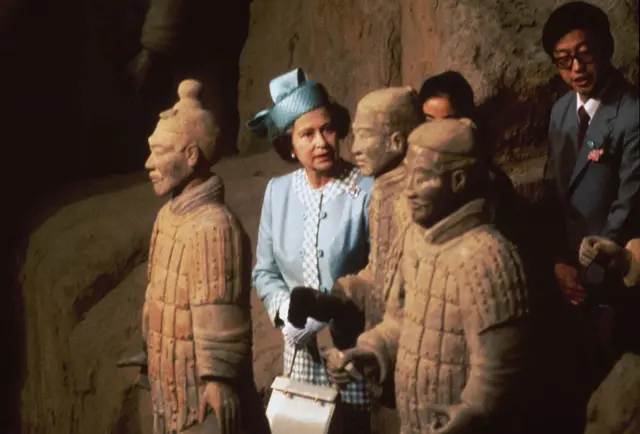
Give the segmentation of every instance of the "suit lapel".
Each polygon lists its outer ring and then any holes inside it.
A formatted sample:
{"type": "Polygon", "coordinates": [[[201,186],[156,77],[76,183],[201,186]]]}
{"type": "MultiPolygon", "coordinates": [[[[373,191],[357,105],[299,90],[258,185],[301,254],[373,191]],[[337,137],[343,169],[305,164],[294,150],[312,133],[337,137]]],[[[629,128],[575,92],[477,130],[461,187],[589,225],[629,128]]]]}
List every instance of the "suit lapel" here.
{"type": "MultiPolygon", "coordinates": [[[[601,148],[610,137],[612,128],[611,122],[617,115],[620,98],[620,87],[616,78],[612,78],[613,81],[610,87],[605,93],[600,105],[593,118],[586,132],[583,144],[578,154],[576,162],[571,175],[568,188],[572,189],[582,173],[587,168],[591,162],[588,158],[589,153],[595,149],[601,148]]],[[[577,116],[574,104],[573,125],[573,137],[577,137],[577,116]]]]}

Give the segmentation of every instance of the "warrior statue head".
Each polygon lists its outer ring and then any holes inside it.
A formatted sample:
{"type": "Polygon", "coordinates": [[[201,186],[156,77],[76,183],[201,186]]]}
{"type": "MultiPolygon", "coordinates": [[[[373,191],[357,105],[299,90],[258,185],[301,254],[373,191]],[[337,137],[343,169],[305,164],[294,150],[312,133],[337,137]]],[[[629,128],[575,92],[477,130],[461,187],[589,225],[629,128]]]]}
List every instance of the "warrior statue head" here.
{"type": "Polygon", "coordinates": [[[210,168],[217,162],[216,141],[219,132],[219,128],[212,114],[208,111],[203,109],[198,97],[202,87],[201,83],[192,79],[188,79],[181,82],[178,88],[179,101],[172,108],[161,113],[160,118],[154,131],[148,140],[150,148],[150,154],[145,164],[152,182],[156,195],[161,196],[171,193],[176,196],[195,179],[205,179],[211,176],[210,168]]]}
{"type": "Polygon", "coordinates": [[[352,149],[356,163],[364,175],[371,176],[378,176],[396,167],[402,160],[406,154],[408,137],[412,130],[422,122],[422,117],[416,93],[411,87],[391,87],[374,91],[368,94],[359,101],[356,112],[353,125],[354,139],[352,149]]]}
{"type": "Polygon", "coordinates": [[[488,168],[482,156],[481,147],[478,143],[476,127],[470,119],[438,119],[421,125],[413,131],[409,137],[409,146],[407,156],[407,186],[406,193],[414,222],[424,227],[431,227],[470,201],[483,197],[489,184],[490,176],[488,168]]]}

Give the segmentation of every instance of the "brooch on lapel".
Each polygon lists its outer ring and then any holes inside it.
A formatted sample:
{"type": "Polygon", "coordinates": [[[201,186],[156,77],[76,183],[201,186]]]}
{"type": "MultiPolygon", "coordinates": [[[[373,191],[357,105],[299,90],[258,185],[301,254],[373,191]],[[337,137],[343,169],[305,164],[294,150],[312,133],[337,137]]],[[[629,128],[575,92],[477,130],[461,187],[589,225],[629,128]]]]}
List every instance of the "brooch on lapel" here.
{"type": "Polygon", "coordinates": [[[603,145],[597,147],[593,140],[588,140],[586,144],[590,149],[590,150],[587,156],[588,160],[596,163],[601,161],[601,160],[605,155],[605,149],[603,145]]]}

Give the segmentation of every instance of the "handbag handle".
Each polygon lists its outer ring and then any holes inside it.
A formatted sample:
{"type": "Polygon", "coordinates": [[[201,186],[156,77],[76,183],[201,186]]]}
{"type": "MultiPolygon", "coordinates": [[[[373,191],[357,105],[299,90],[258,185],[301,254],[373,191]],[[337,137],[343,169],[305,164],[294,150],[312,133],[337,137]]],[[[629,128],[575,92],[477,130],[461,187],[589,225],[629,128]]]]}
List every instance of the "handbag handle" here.
{"type": "MultiPolygon", "coordinates": [[[[325,348],[334,347],[333,339],[329,327],[324,327],[316,334],[316,338],[318,349],[325,348]]],[[[287,376],[290,378],[294,367],[296,358],[298,351],[298,347],[294,344],[294,352],[287,376]]],[[[321,355],[320,356],[320,362],[325,370],[327,370],[327,367],[321,355]]]]}
{"type": "Polygon", "coordinates": [[[287,377],[290,378],[294,367],[295,361],[297,354],[298,350],[297,346],[294,346],[294,352],[289,370],[287,377]]]}

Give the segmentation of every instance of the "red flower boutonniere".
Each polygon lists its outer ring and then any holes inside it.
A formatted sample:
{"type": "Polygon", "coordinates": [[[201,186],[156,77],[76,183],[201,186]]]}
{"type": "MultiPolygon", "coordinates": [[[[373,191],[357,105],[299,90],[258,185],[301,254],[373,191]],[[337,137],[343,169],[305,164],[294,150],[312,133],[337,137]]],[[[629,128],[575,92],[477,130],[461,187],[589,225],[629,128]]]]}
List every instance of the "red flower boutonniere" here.
{"type": "Polygon", "coordinates": [[[598,162],[602,157],[604,153],[604,149],[594,149],[589,152],[588,156],[588,160],[595,162],[598,162]]]}
{"type": "Polygon", "coordinates": [[[602,140],[600,146],[597,146],[593,140],[588,140],[587,145],[590,150],[587,156],[588,160],[595,163],[600,163],[604,160],[607,155],[606,148],[606,140],[602,140]]]}

